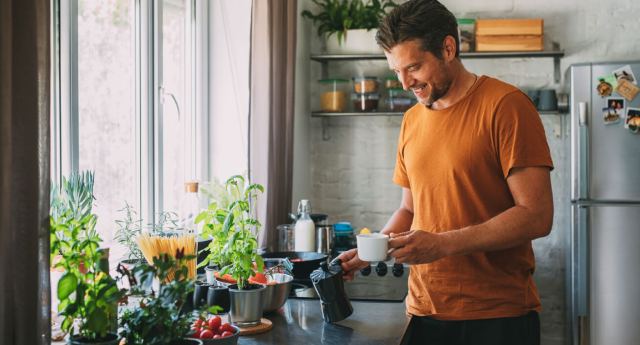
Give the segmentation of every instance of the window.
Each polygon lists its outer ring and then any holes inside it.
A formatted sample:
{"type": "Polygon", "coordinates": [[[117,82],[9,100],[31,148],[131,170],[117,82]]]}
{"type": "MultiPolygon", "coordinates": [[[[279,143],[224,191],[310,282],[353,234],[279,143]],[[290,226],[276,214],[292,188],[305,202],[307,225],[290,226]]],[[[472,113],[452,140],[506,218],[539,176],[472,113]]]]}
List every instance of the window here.
{"type": "Polygon", "coordinates": [[[52,0],[53,17],[52,88],[52,179],[57,180],[75,170],[95,170],[95,212],[98,216],[97,228],[106,246],[111,248],[112,269],[125,253],[113,240],[117,226],[115,221],[124,217],[119,211],[128,203],[134,206],[147,223],[153,222],[160,211],[179,211],[184,181],[192,179],[206,179],[206,171],[196,172],[196,167],[206,155],[205,145],[198,144],[203,134],[195,131],[196,115],[194,110],[195,92],[194,35],[196,31],[195,0],[171,0],[155,1],[133,0],[88,0],[66,1],[52,0]]]}
{"type": "Polygon", "coordinates": [[[78,161],[78,170],[94,170],[96,175],[94,190],[96,199],[94,212],[99,215],[97,227],[106,246],[116,249],[113,242],[113,231],[116,219],[121,218],[117,211],[125,206],[125,201],[139,209],[140,192],[133,188],[137,185],[136,136],[136,126],[134,94],[135,53],[133,41],[133,3],[128,0],[97,1],[93,0],[80,0],[78,4],[77,23],[77,47],[78,161]]]}

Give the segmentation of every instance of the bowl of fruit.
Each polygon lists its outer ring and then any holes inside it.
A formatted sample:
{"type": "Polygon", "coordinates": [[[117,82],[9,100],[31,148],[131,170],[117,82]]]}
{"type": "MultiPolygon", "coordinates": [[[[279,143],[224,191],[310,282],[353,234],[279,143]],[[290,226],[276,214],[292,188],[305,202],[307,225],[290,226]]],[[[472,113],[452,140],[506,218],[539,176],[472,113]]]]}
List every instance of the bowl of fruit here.
{"type": "Polygon", "coordinates": [[[218,315],[214,315],[209,317],[201,316],[195,320],[192,326],[192,334],[189,336],[195,338],[202,340],[204,345],[236,345],[240,334],[240,329],[237,327],[228,323],[223,323],[222,318],[218,315]]]}

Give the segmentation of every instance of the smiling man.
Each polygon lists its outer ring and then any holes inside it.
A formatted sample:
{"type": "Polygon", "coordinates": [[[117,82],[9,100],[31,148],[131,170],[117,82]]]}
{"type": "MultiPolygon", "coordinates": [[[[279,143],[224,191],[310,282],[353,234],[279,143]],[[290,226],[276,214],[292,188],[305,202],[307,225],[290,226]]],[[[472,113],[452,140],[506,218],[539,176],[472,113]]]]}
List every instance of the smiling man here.
{"type": "MultiPolygon", "coordinates": [[[[456,19],[443,5],[434,0],[411,0],[394,9],[382,22],[377,35],[378,43],[385,51],[389,67],[397,74],[405,89],[413,91],[420,103],[405,113],[398,141],[397,158],[393,179],[403,190],[401,203],[382,231],[390,236],[391,255],[397,262],[411,264],[406,311],[412,316],[410,338],[420,344],[506,344],[539,344],[540,333],[538,313],[541,307],[533,276],[535,261],[531,241],[549,234],[552,225],[553,211],[550,171],[553,167],[541,120],[531,101],[516,87],[490,77],[479,76],[466,70],[460,60],[456,19]]],[[[368,264],[360,261],[355,249],[340,255],[348,278],[368,264]]]]}

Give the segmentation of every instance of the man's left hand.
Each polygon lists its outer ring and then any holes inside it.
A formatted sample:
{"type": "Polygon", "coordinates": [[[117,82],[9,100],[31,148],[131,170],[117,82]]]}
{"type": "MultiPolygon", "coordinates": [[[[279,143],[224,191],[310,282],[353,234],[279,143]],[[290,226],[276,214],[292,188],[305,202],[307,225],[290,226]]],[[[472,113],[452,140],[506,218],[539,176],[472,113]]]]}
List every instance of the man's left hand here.
{"type": "Polygon", "coordinates": [[[446,256],[445,245],[445,239],[439,234],[427,232],[427,231],[414,230],[412,231],[392,234],[389,243],[389,247],[393,249],[389,255],[395,258],[396,263],[419,264],[423,264],[432,262],[446,256]]]}

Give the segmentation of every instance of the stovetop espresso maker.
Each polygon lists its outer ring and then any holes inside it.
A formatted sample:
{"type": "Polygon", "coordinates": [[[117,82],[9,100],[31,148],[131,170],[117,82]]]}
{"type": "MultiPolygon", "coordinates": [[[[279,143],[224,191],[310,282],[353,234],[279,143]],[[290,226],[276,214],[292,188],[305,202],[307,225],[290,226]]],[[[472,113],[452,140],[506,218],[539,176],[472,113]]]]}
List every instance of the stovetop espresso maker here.
{"type": "Polygon", "coordinates": [[[320,300],[323,318],[325,322],[331,323],[343,320],[350,316],[353,312],[353,308],[345,291],[343,279],[343,272],[340,259],[335,259],[329,264],[322,262],[319,268],[313,271],[310,275],[311,280],[320,300]]]}

